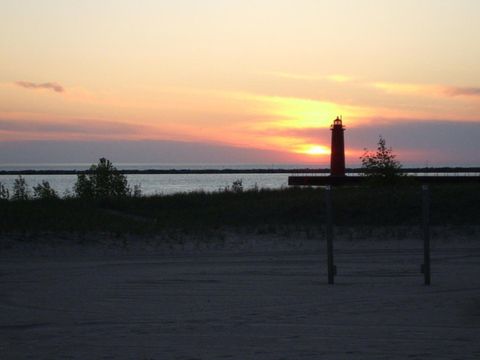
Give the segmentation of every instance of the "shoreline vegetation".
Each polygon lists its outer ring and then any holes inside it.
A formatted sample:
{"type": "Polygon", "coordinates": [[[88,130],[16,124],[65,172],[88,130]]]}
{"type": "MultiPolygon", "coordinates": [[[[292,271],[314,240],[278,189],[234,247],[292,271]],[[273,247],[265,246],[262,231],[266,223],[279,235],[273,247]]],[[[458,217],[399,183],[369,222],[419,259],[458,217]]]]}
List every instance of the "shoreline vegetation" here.
{"type": "MultiPolygon", "coordinates": [[[[330,168],[303,168],[287,169],[283,168],[245,169],[218,169],[212,168],[210,169],[145,169],[141,170],[137,169],[119,169],[118,172],[122,174],[129,175],[137,174],[141,175],[156,174],[271,174],[279,174],[283,173],[287,174],[306,173],[330,174],[330,168]]],[[[480,167],[416,167],[414,168],[401,168],[398,173],[440,173],[480,173],[480,167]]],[[[91,173],[91,170],[51,170],[46,169],[42,170],[28,169],[23,170],[0,170],[0,175],[74,175],[91,173]]],[[[356,174],[365,172],[363,168],[346,168],[346,174],[356,174]]]]}
{"type": "MultiPolygon", "coordinates": [[[[309,237],[319,237],[323,232],[327,216],[325,204],[325,187],[293,187],[280,189],[244,188],[241,180],[236,180],[229,186],[214,192],[197,191],[167,195],[144,196],[138,186],[130,186],[124,172],[119,171],[108,159],[101,158],[97,164],[92,165],[88,171],[77,174],[77,181],[70,195],[61,198],[46,180],[33,188],[33,197],[22,175],[15,180],[12,194],[0,183],[0,235],[15,234],[31,238],[44,234],[71,234],[77,237],[87,234],[110,234],[117,238],[130,235],[155,236],[161,234],[176,238],[193,236],[205,239],[213,238],[220,239],[230,232],[265,234],[289,236],[303,232],[309,237]]],[[[399,175],[395,172],[387,176],[382,172],[389,168],[383,163],[374,163],[379,169],[366,174],[366,182],[360,186],[333,187],[332,191],[334,214],[334,225],[339,229],[367,229],[378,228],[395,229],[392,236],[405,237],[421,225],[422,203],[421,186],[410,181],[411,177],[399,175]]],[[[431,226],[463,228],[475,234],[480,224],[480,183],[436,184],[431,186],[430,220],[431,226]]]]}
{"type": "MultiPolygon", "coordinates": [[[[61,198],[0,201],[0,235],[13,235],[17,238],[32,238],[45,234],[61,234],[74,238],[85,238],[92,234],[108,234],[115,239],[133,235],[148,237],[165,236],[172,239],[195,237],[208,241],[222,239],[228,233],[247,233],[259,235],[297,236],[302,232],[306,238],[323,238],[326,215],[324,206],[325,190],[320,188],[291,188],[276,190],[245,190],[231,187],[222,191],[211,193],[197,192],[166,195],[95,199],[61,198]]],[[[333,188],[334,223],[337,231],[351,233],[348,238],[365,237],[379,229],[385,229],[385,236],[397,238],[410,237],[420,231],[421,219],[421,186],[398,186],[333,188]],[[360,230],[357,235],[348,228],[360,230]]],[[[431,224],[433,228],[455,229],[468,235],[478,234],[480,222],[478,207],[480,200],[480,186],[475,184],[458,186],[454,185],[431,186],[431,224]]]]}

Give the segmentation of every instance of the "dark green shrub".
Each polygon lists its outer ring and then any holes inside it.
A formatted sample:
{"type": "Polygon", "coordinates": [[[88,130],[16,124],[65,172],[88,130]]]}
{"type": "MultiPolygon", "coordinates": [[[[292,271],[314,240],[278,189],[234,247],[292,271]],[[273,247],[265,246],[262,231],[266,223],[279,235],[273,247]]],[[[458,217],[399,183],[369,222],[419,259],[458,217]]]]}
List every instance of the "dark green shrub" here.
{"type": "Polygon", "coordinates": [[[0,185],[0,200],[8,200],[10,196],[8,188],[6,188],[1,182],[0,185]]]}
{"type": "Polygon", "coordinates": [[[365,175],[375,182],[385,183],[389,183],[393,182],[402,176],[401,169],[401,165],[399,161],[394,158],[396,158],[391,147],[387,148],[385,139],[381,136],[380,137],[377,146],[377,151],[374,153],[365,149],[365,153],[360,157],[362,164],[362,170],[365,175]]]}
{"type": "Polygon", "coordinates": [[[58,199],[59,197],[56,191],[52,188],[51,187],[48,181],[43,180],[41,184],[36,184],[38,185],[33,187],[33,195],[35,199],[58,199]]]}
{"type": "Polygon", "coordinates": [[[110,161],[102,157],[97,165],[92,165],[87,173],[78,175],[76,184],[74,186],[74,191],[77,197],[87,199],[100,199],[124,197],[128,196],[131,192],[126,177],[117,170],[110,161]]]}
{"type": "Polygon", "coordinates": [[[16,180],[15,178],[13,189],[12,200],[22,201],[24,200],[28,200],[30,196],[30,192],[28,189],[27,184],[25,180],[22,176],[19,176],[16,180]]]}

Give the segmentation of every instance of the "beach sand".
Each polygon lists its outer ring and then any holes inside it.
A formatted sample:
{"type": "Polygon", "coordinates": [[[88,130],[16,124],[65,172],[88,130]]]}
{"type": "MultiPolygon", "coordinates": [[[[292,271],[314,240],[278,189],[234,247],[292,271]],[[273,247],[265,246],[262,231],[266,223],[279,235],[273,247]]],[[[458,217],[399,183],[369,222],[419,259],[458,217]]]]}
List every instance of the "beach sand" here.
{"type": "Polygon", "coordinates": [[[473,238],[456,240],[432,241],[432,286],[424,286],[420,266],[422,262],[422,244],[420,240],[351,241],[343,239],[335,241],[335,262],[338,268],[335,285],[327,285],[325,242],[313,239],[283,239],[272,236],[232,235],[223,242],[204,244],[194,241],[158,246],[147,241],[120,245],[81,244],[76,246],[19,244],[0,252],[0,359],[7,359],[354,359],[480,359],[480,240],[473,238]]]}

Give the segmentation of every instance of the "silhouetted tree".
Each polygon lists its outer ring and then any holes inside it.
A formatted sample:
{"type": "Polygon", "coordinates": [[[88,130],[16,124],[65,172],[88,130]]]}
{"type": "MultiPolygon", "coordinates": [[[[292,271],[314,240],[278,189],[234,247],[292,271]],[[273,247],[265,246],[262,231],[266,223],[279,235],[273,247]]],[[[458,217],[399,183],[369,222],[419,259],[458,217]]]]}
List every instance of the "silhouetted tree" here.
{"type": "Polygon", "coordinates": [[[372,178],[389,181],[397,179],[398,177],[402,175],[401,171],[401,165],[399,161],[394,158],[396,158],[391,147],[387,147],[385,139],[380,135],[376,152],[369,152],[366,148],[364,153],[360,158],[362,162],[362,169],[365,175],[372,178]]]}
{"type": "Polygon", "coordinates": [[[12,200],[28,200],[30,196],[30,192],[28,189],[27,184],[25,180],[22,176],[19,175],[17,179],[15,179],[13,189],[12,200]]]}
{"type": "Polygon", "coordinates": [[[34,198],[39,199],[56,199],[59,197],[56,191],[52,188],[51,187],[48,181],[43,180],[42,183],[36,185],[33,188],[34,195],[33,193],[34,198]]]}
{"type": "Polygon", "coordinates": [[[129,195],[131,192],[126,177],[117,170],[110,161],[104,158],[100,158],[97,165],[92,165],[86,174],[79,174],[74,189],[76,196],[83,198],[91,198],[98,199],[124,197],[129,195]]]}

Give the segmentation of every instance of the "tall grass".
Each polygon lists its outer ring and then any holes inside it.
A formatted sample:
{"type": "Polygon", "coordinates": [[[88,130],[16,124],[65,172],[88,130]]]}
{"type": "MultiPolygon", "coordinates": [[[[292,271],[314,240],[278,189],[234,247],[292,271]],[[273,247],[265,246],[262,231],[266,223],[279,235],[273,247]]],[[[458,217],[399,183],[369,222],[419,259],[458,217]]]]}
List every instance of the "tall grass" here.
{"type": "MultiPolygon", "coordinates": [[[[0,233],[63,232],[109,232],[119,234],[153,234],[168,230],[178,230],[186,232],[208,231],[212,230],[267,227],[272,229],[280,227],[321,228],[325,222],[324,199],[324,190],[320,188],[290,188],[281,190],[255,190],[239,192],[230,191],[214,193],[197,192],[171,195],[98,200],[64,199],[53,199],[18,201],[0,201],[0,233]]],[[[421,220],[421,191],[419,186],[391,187],[357,187],[333,188],[334,223],[338,226],[405,226],[418,225],[421,220]]],[[[480,225],[480,185],[431,186],[431,224],[436,225],[480,225]]]]}

